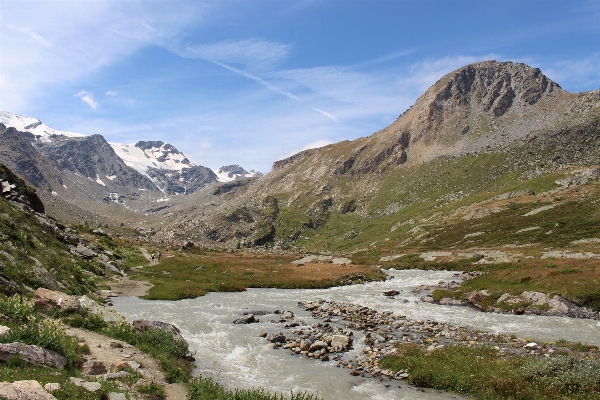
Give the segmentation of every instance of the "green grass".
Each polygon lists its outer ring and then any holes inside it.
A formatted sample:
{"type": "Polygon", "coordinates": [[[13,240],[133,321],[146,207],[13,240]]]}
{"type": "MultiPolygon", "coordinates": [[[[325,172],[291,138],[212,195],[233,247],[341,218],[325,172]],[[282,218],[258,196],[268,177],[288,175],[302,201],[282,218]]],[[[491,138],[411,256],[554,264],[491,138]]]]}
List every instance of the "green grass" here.
{"type": "Polygon", "coordinates": [[[176,252],[167,258],[164,254],[160,264],[145,267],[135,272],[134,279],[146,280],[155,285],[148,293],[146,299],[176,300],[201,296],[209,292],[227,292],[242,291],[250,287],[289,288],[325,288],[339,285],[342,278],[358,274],[364,275],[367,280],[381,280],[385,277],[378,268],[358,265],[342,267],[326,264],[298,267],[289,262],[299,258],[290,256],[246,253],[205,252],[197,251],[176,252]]]}
{"type": "Polygon", "coordinates": [[[447,390],[486,400],[499,399],[554,399],[561,398],[584,399],[600,399],[600,361],[584,359],[567,356],[558,356],[551,359],[518,357],[506,359],[499,355],[495,349],[483,347],[471,348],[460,346],[447,347],[428,353],[413,345],[401,345],[397,356],[387,357],[380,361],[380,367],[397,371],[403,370],[409,373],[408,382],[416,386],[447,390]]]}
{"type": "Polygon", "coordinates": [[[189,383],[188,396],[188,400],[289,400],[318,400],[317,396],[304,393],[293,393],[288,396],[280,394],[274,394],[267,392],[263,389],[251,389],[245,390],[239,389],[229,390],[220,385],[208,378],[198,377],[189,383]]]}

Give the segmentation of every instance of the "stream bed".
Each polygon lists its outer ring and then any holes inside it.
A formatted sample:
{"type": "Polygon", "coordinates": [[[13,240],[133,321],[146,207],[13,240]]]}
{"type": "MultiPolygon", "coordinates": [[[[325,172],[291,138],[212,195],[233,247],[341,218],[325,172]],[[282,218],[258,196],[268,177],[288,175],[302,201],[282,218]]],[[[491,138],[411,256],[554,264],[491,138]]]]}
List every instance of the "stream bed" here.
{"type": "MultiPolygon", "coordinates": [[[[130,320],[139,319],[159,320],[175,324],[189,343],[196,359],[196,373],[212,378],[228,387],[244,388],[263,387],[274,392],[286,393],[302,391],[319,395],[324,399],[341,400],[378,399],[436,399],[463,398],[458,395],[435,390],[414,388],[402,381],[381,382],[377,380],[351,376],[347,369],[337,367],[335,362],[323,362],[292,355],[286,350],[268,348],[266,339],[259,337],[263,333],[272,333],[282,330],[281,324],[269,322],[279,318],[273,314],[258,316],[260,323],[241,325],[231,323],[245,312],[260,311],[291,310],[298,320],[310,325],[317,322],[309,313],[296,304],[300,301],[315,301],[321,299],[346,303],[354,303],[380,311],[386,310],[419,321],[431,320],[496,333],[505,333],[542,342],[563,339],[600,346],[600,322],[595,320],[543,316],[484,313],[468,307],[446,306],[421,302],[417,288],[422,285],[432,285],[457,279],[454,271],[391,270],[387,272],[394,278],[387,281],[317,290],[285,289],[251,289],[237,293],[211,293],[202,297],[173,302],[143,300],[136,297],[119,297],[113,299],[114,308],[130,320]],[[395,289],[401,293],[393,298],[385,297],[383,292],[395,289]]],[[[353,350],[346,354],[349,358],[358,356],[365,346],[361,332],[355,332],[353,350]]]]}

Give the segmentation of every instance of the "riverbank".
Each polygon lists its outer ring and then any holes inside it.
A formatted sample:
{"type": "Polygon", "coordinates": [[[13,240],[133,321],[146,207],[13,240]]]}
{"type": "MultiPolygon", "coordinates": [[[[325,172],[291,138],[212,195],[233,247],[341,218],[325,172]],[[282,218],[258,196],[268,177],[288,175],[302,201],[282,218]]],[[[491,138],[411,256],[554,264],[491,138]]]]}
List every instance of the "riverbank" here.
{"type": "Polygon", "coordinates": [[[338,367],[347,369],[352,376],[380,380],[399,387],[404,381],[412,385],[454,391],[458,393],[475,395],[479,398],[538,398],[542,399],[569,398],[593,398],[600,395],[600,356],[598,347],[564,341],[541,343],[504,334],[495,334],[433,321],[417,321],[386,311],[381,312],[355,304],[320,300],[308,302],[299,302],[299,306],[310,312],[313,318],[320,322],[309,325],[304,322],[296,322],[291,314],[281,316],[285,331],[264,336],[272,348],[288,349],[292,355],[323,361],[334,361],[338,367]],[[363,334],[365,346],[357,357],[344,357],[351,348],[357,332],[363,334]]]}

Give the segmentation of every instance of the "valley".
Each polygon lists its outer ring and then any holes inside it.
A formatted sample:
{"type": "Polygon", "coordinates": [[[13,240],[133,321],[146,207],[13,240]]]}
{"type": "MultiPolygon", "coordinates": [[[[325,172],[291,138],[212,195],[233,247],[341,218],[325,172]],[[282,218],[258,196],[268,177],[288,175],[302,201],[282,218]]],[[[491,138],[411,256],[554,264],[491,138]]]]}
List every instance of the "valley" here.
{"type": "Polygon", "coordinates": [[[189,399],[224,398],[239,389],[241,398],[271,399],[294,390],[293,399],[448,398],[473,394],[478,398],[600,398],[598,323],[600,300],[600,91],[569,93],[538,70],[521,63],[487,61],[466,65],[440,79],[389,126],[367,137],[306,150],[276,162],[266,175],[231,164],[215,170],[191,163],[179,150],[164,141],[139,141],[134,144],[108,143],[103,136],[54,131],[38,119],[0,112],[0,177],[2,185],[0,204],[0,325],[6,324],[7,334],[0,333],[1,344],[14,338],[62,354],[68,367],[52,375],[13,356],[0,365],[0,382],[26,378],[62,385],[54,398],[177,398],[165,393],[170,383],[187,384],[189,399]],[[138,348],[161,363],[153,379],[132,366],[92,375],[81,372],[94,358],[67,332],[83,328],[138,348]],[[59,346],[30,332],[27,320],[41,327],[53,324],[59,346]],[[69,377],[87,378],[101,385],[97,392],[84,392],[69,377]],[[40,310],[39,289],[56,291],[49,307],[40,310]],[[131,320],[147,320],[141,325],[107,320],[115,310],[131,320]],[[335,334],[351,344],[341,350],[331,343],[335,334]],[[131,281],[145,282],[140,292],[130,292],[131,281]],[[443,365],[478,365],[460,372],[443,365]],[[128,372],[114,381],[102,374],[128,372]],[[78,305],[68,313],[63,298],[78,305]],[[147,260],[147,255],[161,252],[162,258],[147,260]]]}

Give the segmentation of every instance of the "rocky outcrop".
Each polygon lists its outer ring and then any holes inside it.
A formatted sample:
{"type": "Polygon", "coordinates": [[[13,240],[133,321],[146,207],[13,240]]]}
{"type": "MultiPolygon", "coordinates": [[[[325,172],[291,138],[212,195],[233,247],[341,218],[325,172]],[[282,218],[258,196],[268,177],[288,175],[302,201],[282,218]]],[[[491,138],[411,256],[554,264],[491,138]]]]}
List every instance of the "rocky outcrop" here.
{"type": "Polygon", "coordinates": [[[2,164],[0,164],[0,195],[12,203],[26,210],[40,213],[44,213],[45,209],[43,203],[37,195],[35,189],[26,185],[25,181],[10,170],[9,168],[2,164]]]}
{"type": "Polygon", "coordinates": [[[21,380],[23,381],[7,382],[0,382],[0,398],[8,400],[57,400],[54,396],[50,394],[42,387],[40,383],[34,380],[21,380]]]}
{"type": "Polygon", "coordinates": [[[13,357],[18,356],[20,359],[28,364],[45,367],[50,367],[62,369],[66,366],[67,359],[54,351],[44,349],[34,345],[29,345],[17,342],[12,343],[0,343],[0,361],[6,362],[10,361],[13,357]]]}
{"type": "Polygon", "coordinates": [[[34,294],[35,303],[37,307],[46,310],[51,310],[56,307],[66,311],[74,312],[80,310],[81,308],[80,302],[78,301],[77,297],[68,295],[64,293],[43,288],[38,288],[34,294]]]}

